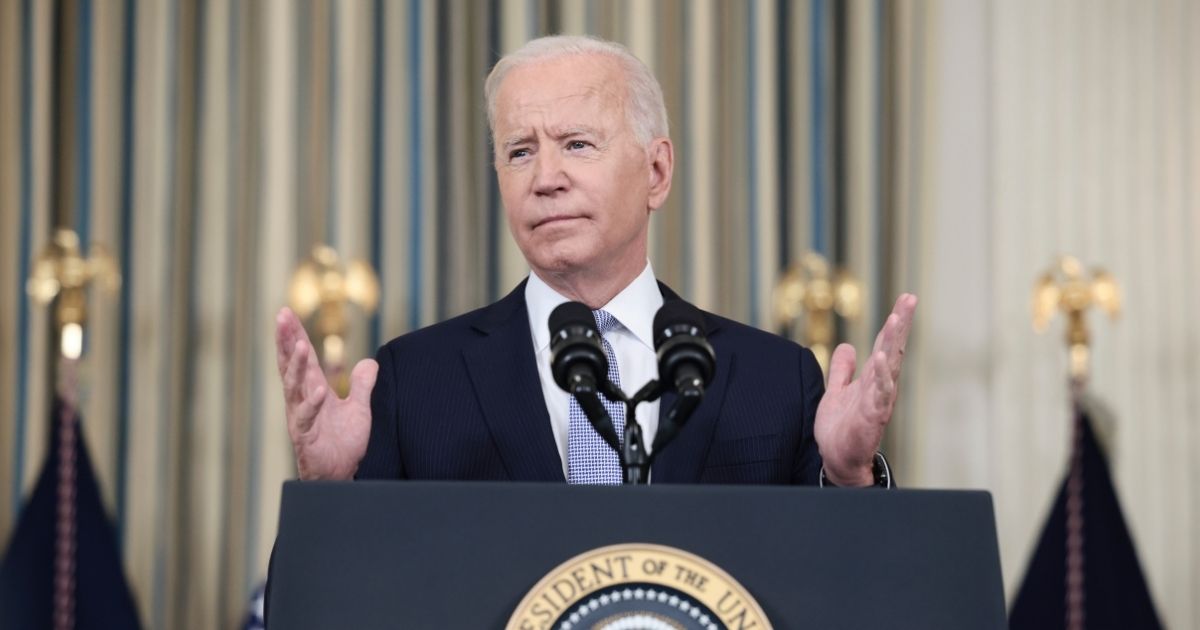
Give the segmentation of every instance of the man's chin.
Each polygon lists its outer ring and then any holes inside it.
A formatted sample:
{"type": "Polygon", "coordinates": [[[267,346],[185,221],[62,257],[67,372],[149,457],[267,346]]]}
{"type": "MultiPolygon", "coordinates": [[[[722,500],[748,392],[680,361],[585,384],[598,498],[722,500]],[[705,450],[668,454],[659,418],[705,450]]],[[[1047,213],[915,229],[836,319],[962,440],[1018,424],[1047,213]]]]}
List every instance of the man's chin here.
{"type": "Polygon", "coordinates": [[[595,256],[590,256],[578,251],[562,251],[547,255],[542,251],[535,257],[525,256],[532,268],[547,273],[557,275],[576,275],[598,267],[598,262],[595,256]]]}
{"type": "Polygon", "coordinates": [[[574,275],[586,270],[590,267],[584,262],[573,259],[554,258],[555,259],[544,261],[538,264],[532,264],[531,267],[556,275],[574,275]]]}

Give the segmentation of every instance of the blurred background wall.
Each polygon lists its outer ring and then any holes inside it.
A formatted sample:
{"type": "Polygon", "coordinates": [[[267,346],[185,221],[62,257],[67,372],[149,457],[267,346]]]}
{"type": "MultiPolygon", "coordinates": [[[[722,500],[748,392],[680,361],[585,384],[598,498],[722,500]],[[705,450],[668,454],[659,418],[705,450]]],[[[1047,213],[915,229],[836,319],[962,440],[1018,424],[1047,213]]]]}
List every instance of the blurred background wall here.
{"type": "Polygon", "coordinates": [[[1187,0],[937,1],[498,0],[470,1],[4,0],[0,2],[0,538],[6,539],[45,454],[52,377],[49,315],[23,291],[32,260],[58,225],[115,251],[126,283],[118,295],[93,299],[84,384],[84,427],[143,618],[148,627],[206,628],[233,626],[265,570],[276,523],[280,482],[294,474],[273,358],[273,314],[285,303],[290,270],[319,242],[374,264],[382,278],[381,309],[355,319],[347,355],[368,357],[383,340],[498,299],[527,273],[499,207],[482,105],[482,78],[500,54],[544,33],[591,33],[625,43],[657,73],[665,89],[677,159],[674,191],[652,227],[652,259],[657,275],[702,307],[775,331],[770,291],[785,269],[807,251],[821,252],[866,282],[865,315],[841,328],[843,338],[866,347],[900,290],[916,291],[922,298],[888,448],[903,486],[985,488],[995,497],[1006,586],[1013,593],[1065,467],[1069,422],[1061,323],[1041,337],[1030,329],[1029,295],[1036,276],[1067,251],[1110,270],[1126,288],[1126,311],[1118,323],[1096,321],[1093,390],[1115,413],[1106,433],[1116,484],[1161,616],[1172,627],[1200,626],[1200,483],[1200,257],[1191,245],[1200,237],[1200,6],[1187,0]]]}

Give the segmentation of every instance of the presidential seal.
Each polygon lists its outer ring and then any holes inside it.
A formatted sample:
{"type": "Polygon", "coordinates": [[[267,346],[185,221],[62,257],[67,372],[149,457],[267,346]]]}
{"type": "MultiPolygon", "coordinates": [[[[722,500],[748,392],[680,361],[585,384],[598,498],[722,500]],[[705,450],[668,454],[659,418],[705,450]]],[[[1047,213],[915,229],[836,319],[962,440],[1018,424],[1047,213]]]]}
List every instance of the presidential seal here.
{"type": "Polygon", "coordinates": [[[648,544],[618,544],[585,552],[559,565],[535,585],[518,606],[507,625],[508,630],[769,630],[771,626],[760,606],[739,583],[717,566],[698,556],[672,547],[648,544]]]}

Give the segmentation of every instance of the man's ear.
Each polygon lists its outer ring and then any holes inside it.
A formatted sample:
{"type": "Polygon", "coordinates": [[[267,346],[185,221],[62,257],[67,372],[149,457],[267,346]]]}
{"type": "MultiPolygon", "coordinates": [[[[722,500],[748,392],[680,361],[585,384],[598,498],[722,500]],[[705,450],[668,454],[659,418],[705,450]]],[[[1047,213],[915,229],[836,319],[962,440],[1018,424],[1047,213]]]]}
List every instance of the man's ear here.
{"type": "Polygon", "coordinates": [[[674,161],[673,150],[673,145],[669,138],[655,138],[648,147],[649,169],[649,193],[648,204],[651,209],[658,209],[665,203],[671,188],[674,161]]]}

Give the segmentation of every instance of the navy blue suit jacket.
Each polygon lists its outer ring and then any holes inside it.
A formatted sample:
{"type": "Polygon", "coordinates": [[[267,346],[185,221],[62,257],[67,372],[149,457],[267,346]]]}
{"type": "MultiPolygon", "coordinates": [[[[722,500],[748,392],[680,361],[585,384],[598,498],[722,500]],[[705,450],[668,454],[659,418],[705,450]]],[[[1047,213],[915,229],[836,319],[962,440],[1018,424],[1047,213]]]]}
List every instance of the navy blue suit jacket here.
{"type": "MultiPolygon", "coordinates": [[[[368,448],[355,476],[360,479],[398,479],[564,481],[562,462],[555,442],[537,370],[522,284],[497,303],[392,340],[378,351],[379,375],[371,397],[372,425],[368,448]]],[[[705,312],[708,337],[718,358],[715,376],[702,404],[656,460],[652,470],[653,483],[817,483],[821,461],[813,435],[815,410],[824,390],[823,376],[812,352],[788,340],[705,312]]],[[[659,417],[669,409],[674,397],[665,396],[659,417]]],[[[670,289],[660,283],[665,299],[679,299],[670,289]]]]}
{"type": "MultiPolygon", "coordinates": [[[[366,453],[355,475],[359,479],[565,481],[537,370],[522,282],[512,293],[492,305],[394,339],[378,350],[379,376],[371,396],[372,426],[366,453]]],[[[824,378],[812,352],[783,338],[704,312],[709,340],[717,354],[717,370],[703,402],[652,467],[652,483],[817,483],[821,465],[813,430],[816,408],[824,391],[824,378]]],[[[661,401],[660,419],[674,399],[670,394],[661,401]]],[[[673,291],[660,284],[665,299],[680,299],[673,291]]],[[[269,613],[270,588],[264,606],[269,613]]]]}

